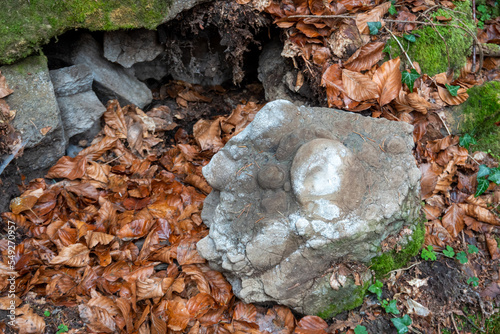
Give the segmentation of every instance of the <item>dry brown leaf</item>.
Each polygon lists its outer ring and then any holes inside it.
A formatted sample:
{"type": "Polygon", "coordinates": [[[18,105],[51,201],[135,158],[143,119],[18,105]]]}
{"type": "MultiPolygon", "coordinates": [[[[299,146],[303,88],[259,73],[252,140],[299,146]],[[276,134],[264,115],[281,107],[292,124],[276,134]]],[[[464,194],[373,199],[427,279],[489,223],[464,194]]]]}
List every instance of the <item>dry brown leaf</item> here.
{"type": "Polygon", "coordinates": [[[382,4],[365,13],[358,14],[356,18],[356,25],[361,34],[369,34],[369,29],[367,23],[370,22],[376,22],[381,21],[382,27],[386,24],[381,19],[388,11],[391,5],[389,1],[382,4]]]}
{"type": "Polygon", "coordinates": [[[78,306],[80,316],[90,330],[95,332],[106,333],[114,333],[116,330],[116,324],[112,316],[108,312],[107,310],[98,306],[82,305],[78,306]]]}
{"type": "Polygon", "coordinates": [[[188,309],[186,308],[186,304],[184,300],[178,298],[174,300],[168,300],[167,303],[168,329],[169,328],[174,331],[182,331],[186,328],[188,324],[191,319],[188,309]]]}
{"type": "Polygon", "coordinates": [[[85,245],[78,243],[77,244],[73,244],[63,248],[59,253],[59,255],[53,258],[50,262],[50,264],[61,264],[66,265],[72,267],[84,267],[89,263],[90,259],[89,255],[90,251],[85,245]]]}
{"type": "Polygon", "coordinates": [[[326,333],[326,328],[328,328],[328,325],[324,320],[317,316],[305,316],[299,321],[295,330],[295,333],[300,334],[304,334],[315,333],[319,334],[322,333],[326,333]]]}
{"type": "Polygon", "coordinates": [[[162,297],[165,293],[168,288],[171,284],[173,280],[172,278],[164,278],[164,279],[157,277],[152,277],[150,278],[146,278],[142,280],[138,280],[136,283],[137,287],[136,286],[137,300],[141,300],[145,299],[152,298],[162,297]]]}
{"type": "Polygon", "coordinates": [[[87,231],[85,238],[88,248],[90,249],[94,248],[97,244],[106,245],[107,245],[116,238],[115,237],[115,236],[101,232],[91,231],[87,231]]]}
{"type": "Polygon", "coordinates": [[[221,138],[221,130],[220,123],[223,119],[223,117],[218,117],[216,120],[212,121],[201,119],[194,125],[193,130],[193,134],[198,144],[202,150],[212,150],[214,153],[221,149],[224,145],[221,138]]]}
{"type": "Polygon", "coordinates": [[[86,156],[79,155],[73,158],[66,156],[60,158],[56,164],[50,168],[45,178],[65,178],[71,180],[82,178],[85,172],[87,160],[86,156]]]}
{"type": "MultiPolygon", "coordinates": [[[[361,71],[370,69],[375,64],[380,60],[382,56],[385,43],[381,42],[373,42],[365,45],[361,47],[344,63],[344,67],[349,70],[354,71],[361,71]]],[[[398,68],[399,75],[401,75],[398,68]]]]}
{"type": "Polygon", "coordinates": [[[438,250],[444,248],[447,244],[449,245],[453,239],[449,233],[441,224],[440,220],[434,220],[427,223],[426,222],[425,245],[432,245],[436,246],[438,250]]]}
{"type": "Polygon", "coordinates": [[[205,102],[209,103],[212,102],[212,99],[204,96],[197,92],[197,91],[189,89],[186,89],[178,94],[179,97],[189,102],[205,102]]]}
{"type": "Polygon", "coordinates": [[[107,126],[115,131],[115,136],[119,138],[123,138],[123,139],[127,138],[127,126],[124,114],[122,108],[117,100],[112,100],[108,102],[107,111],[102,115],[107,126]]]}
{"type": "Polygon", "coordinates": [[[421,180],[421,198],[425,200],[427,198],[433,195],[434,191],[438,178],[442,171],[442,168],[435,163],[429,163],[425,164],[421,164],[419,167],[422,175],[421,180]]]}
{"type": "Polygon", "coordinates": [[[498,226],[500,226],[500,218],[487,209],[482,207],[470,204],[466,204],[462,203],[461,204],[457,204],[463,209],[464,209],[466,215],[470,216],[482,222],[498,226]]]}
{"type": "Polygon", "coordinates": [[[41,196],[44,194],[44,190],[40,188],[33,190],[27,190],[20,196],[13,199],[10,204],[10,209],[12,213],[17,215],[22,212],[27,210],[31,210],[41,196]]]}
{"type": "Polygon", "coordinates": [[[496,260],[500,258],[500,253],[497,242],[493,235],[492,235],[489,233],[485,233],[486,245],[492,259],[492,260],[496,260]]]}
{"type": "Polygon", "coordinates": [[[234,311],[233,318],[235,320],[243,321],[251,323],[255,323],[257,318],[257,311],[256,307],[252,304],[245,304],[241,302],[240,302],[234,307],[234,311]]]}
{"type": "Polygon", "coordinates": [[[409,105],[414,109],[419,112],[423,114],[427,114],[428,109],[432,106],[428,101],[417,93],[413,92],[408,94],[406,98],[409,105]]]}
{"type": "Polygon", "coordinates": [[[44,333],[45,327],[46,325],[44,319],[40,316],[34,313],[30,307],[27,312],[20,316],[16,317],[15,322],[16,326],[19,330],[18,334],[40,334],[44,333]]]}
{"type": "Polygon", "coordinates": [[[457,96],[452,96],[447,89],[440,86],[438,86],[438,92],[439,96],[443,101],[449,105],[457,105],[461,104],[467,100],[469,96],[466,89],[462,88],[458,89],[457,96]]]}
{"type": "Polygon", "coordinates": [[[13,90],[9,88],[7,84],[6,79],[1,73],[1,70],[0,72],[0,99],[1,99],[13,93],[13,90]]]}
{"type": "Polygon", "coordinates": [[[379,89],[376,83],[374,82],[368,77],[358,72],[348,71],[350,70],[342,69],[342,79],[343,85],[345,89],[346,94],[353,100],[362,102],[371,99],[377,98],[379,95],[378,93],[379,89]]]}
{"type": "Polygon", "coordinates": [[[402,86],[401,77],[402,77],[400,69],[400,59],[398,56],[397,58],[387,61],[378,69],[376,71],[372,79],[379,87],[379,94],[380,96],[378,100],[381,107],[389,103],[398,96],[402,86]]]}
{"type": "Polygon", "coordinates": [[[462,231],[465,226],[464,219],[465,214],[463,209],[459,206],[454,203],[446,210],[445,214],[442,218],[442,224],[453,238],[456,238],[461,231],[462,231]]]}

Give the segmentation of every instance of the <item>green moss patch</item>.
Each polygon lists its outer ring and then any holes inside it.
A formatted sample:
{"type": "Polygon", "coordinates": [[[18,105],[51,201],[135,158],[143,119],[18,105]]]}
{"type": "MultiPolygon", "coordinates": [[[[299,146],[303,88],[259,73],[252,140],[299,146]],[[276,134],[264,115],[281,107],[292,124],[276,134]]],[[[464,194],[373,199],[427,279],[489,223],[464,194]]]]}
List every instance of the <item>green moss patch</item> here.
{"type": "Polygon", "coordinates": [[[92,30],[112,30],[132,28],[144,28],[153,29],[164,21],[168,13],[172,0],[56,0],[12,0],[4,2],[0,14],[0,37],[0,64],[8,64],[27,56],[54,37],[70,29],[81,28],[92,30]]]}
{"type": "Polygon", "coordinates": [[[421,248],[425,238],[425,227],[423,222],[420,222],[416,227],[412,235],[407,237],[406,244],[400,252],[396,252],[396,250],[388,251],[379,256],[372,259],[371,261],[370,268],[375,271],[376,278],[382,277],[392,270],[402,268],[413,256],[417,255],[421,248]]]}
{"type": "Polygon", "coordinates": [[[469,97],[467,101],[460,106],[461,113],[460,117],[459,130],[462,134],[469,133],[476,139],[477,145],[472,145],[471,150],[476,151],[490,151],[495,155],[500,155],[500,127],[494,124],[500,122],[500,82],[492,81],[480,86],[476,86],[468,90],[469,97]]]}
{"type": "MultiPolygon", "coordinates": [[[[449,26],[423,26],[419,29],[411,31],[418,37],[414,43],[408,41],[402,38],[399,38],[400,43],[406,50],[412,61],[418,62],[423,72],[431,76],[439,73],[446,72],[450,68],[457,73],[466,63],[466,59],[470,55],[473,38],[463,30],[452,26],[460,26],[468,28],[471,32],[475,32],[475,25],[472,19],[472,11],[470,1],[462,2],[458,1],[453,3],[457,6],[453,11],[443,9],[439,9],[429,15],[432,18],[438,16],[442,16],[453,19],[445,24],[449,26]],[[449,56],[450,64],[448,64],[448,60],[447,53],[449,56]]],[[[408,61],[401,53],[401,49],[392,37],[387,44],[392,57],[400,56],[403,63],[408,61]]],[[[436,20],[432,20],[436,25],[441,23],[436,20]]]]}
{"type": "Polygon", "coordinates": [[[351,310],[363,304],[364,297],[368,288],[372,281],[367,281],[362,286],[358,286],[353,290],[351,290],[349,295],[344,296],[341,304],[337,303],[332,303],[322,311],[318,312],[317,315],[318,316],[325,320],[331,319],[334,316],[346,310],[351,310]]]}

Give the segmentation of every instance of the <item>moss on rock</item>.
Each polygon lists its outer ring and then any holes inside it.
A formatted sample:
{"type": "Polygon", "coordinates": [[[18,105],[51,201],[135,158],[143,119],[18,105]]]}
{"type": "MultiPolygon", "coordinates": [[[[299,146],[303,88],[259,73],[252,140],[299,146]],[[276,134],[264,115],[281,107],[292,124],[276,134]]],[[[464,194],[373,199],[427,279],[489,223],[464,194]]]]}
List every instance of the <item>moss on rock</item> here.
{"type": "Polygon", "coordinates": [[[413,256],[417,255],[422,247],[425,237],[425,227],[422,220],[416,227],[412,235],[408,236],[403,244],[404,244],[403,248],[400,252],[396,252],[396,250],[390,250],[377,257],[373,258],[371,261],[370,268],[375,271],[375,276],[378,278],[382,277],[392,270],[402,268],[413,256]]]}
{"type": "Polygon", "coordinates": [[[173,1],[169,0],[68,0],[61,1],[47,0],[12,0],[4,2],[0,17],[0,37],[0,64],[9,64],[30,54],[52,38],[70,29],[85,28],[93,31],[98,30],[112,30],[132,28],[144,28],[153,29],[165,20],[173,1]]]}
{"type": "Polygon", "coordinates": [[[492,81],[480,86],[476,86],[468,90],[469,97],[467,101],[461,105],[454,108],[454,113],[457,114],[458,132],[461,134],[469,133],[476,139],[477,145],[470,146],[472,151],[490,151],[495,155],[500,156],[500,127],[494,124],[500,122],[500,82],[492,81]]]}
{"type": "Polygon", "coordinates": [[[365,283],[361,286],[355,286],[353,281],[349,278],[349,284],[353,285],[354,287],[348,295],[343,296],[342,303],[333,303],[331,304],[323,310],[317,313],[317,317],[318,316],[325,320],[331,319],[334,316],[346,310],[351,310],[363,304],[364,297],[368,288],[372,281],[363,282],[365,283]]]}
{"type": "MultiPolygon", "coordinates": [[[[442,16],[453,19],[445,24],[448,26],[422,26],[422,28],[412,31],[417,37],[414,43],[408,41],[402,38],[398,38],[401,44],[406,50],[412,61],[418,62],[423,72],[431,76],[440,73],[445,72],[450,68],[457,72],[466,64],[466,60],[470,53],[473,40],[471,36],[462,29],[453,27],[454,26],[460,26],[472,32],[475,32],[475,25],[472,19],[472,10],[470,1],[455,1],[456,8],[452,11],[444,9],[439,9],[429,15],[432,19],[437,16],[442,16]],[[447,54],[449,55],[449,65],[447,54]]],[[[392,37],[388,42],[389,53],[394,57],[401,56],[402,63],[408,60],[401,54],[401,50],[396,41],[392,37]]],[[[440,21],[432,20],[436,24],[440,24],[440,21]]]]}

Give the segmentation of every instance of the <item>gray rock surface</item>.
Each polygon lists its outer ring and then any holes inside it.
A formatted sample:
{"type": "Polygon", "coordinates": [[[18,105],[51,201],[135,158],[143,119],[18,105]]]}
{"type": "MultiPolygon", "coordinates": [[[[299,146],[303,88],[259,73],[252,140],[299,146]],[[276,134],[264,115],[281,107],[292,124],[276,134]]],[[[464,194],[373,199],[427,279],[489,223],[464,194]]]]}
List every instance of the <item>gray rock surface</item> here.
{"type": "Polygon", "coordinates": [[[139,62],[150,61],[156,58],[165,48],[158,42],[157,33],[156,31],[143,29],[136,29],[138,30],[124,31],[122,30],[118,31],[104,32],[104,57],[110,61],[115,62],[126,68],[130,68],[134,64],[139,62]]]}
{"type": "Polygon", "coordinates": [[[146,85],[138,80],[119,65],[111,63],[102,56],[103,53],[102,48],[96,40],[89,34],[83,34],[72,55],[72,62],[75,64],[85,64],[92,70],[94,78],[94,89],[97,95],[103,104],[106,104],[109,99],[118,99],[121,105],[133,103],[141,109],[152,101],[152,93],[146,85]]]}
{"type": "Polygon", "coordinates": [[[151,61],[142,62],[136,63],[129,69],[133,71],[136,78],[142,81],[149,79],[154,79],[159,81],[167,75],[169,74],[166,57],[166,53],[163,53],[151,61]]]}
{"type": "Polygon", "coordinates": [[[93,75],[91,70],[86,64],[80,64],[68,67],[50,71],[50,76],[53,84],[65,131],[67,138],[71,138],[75,135],[80,134],[90,129],[106,110],[106,109],[92,90],[93,75]]]}
{"type": "Polygon", "coordinates": [[[371,276],[366,266],[373,257],[380,255],[380,244],[385,238],[397,236],[405,225],[409,231],[416,226],[420,214],[419,187],[420,173],[413,156],[412,126],[406,123],[364,117],[360,115],[331,109],[298,107],[289,102],[281,100],[269,103],[259,111],[254,120],[245,130],[230,140],[203,169],[203,174],[214,189],[204,202],[202,218],[210,228],[209,235],[197,244],[199,253],[208,260],[212,267],[223,272],[231,283],[235,294],[246,302],[264,302],[271,301],[286,305],[303,314],[322,314],[328,316],[343,310],[364,292],[365,287],[355,285],[352,277],[338,270],[344,266],[355,269],[366,285],[371,276]],[[333,274],[337,279],[329,282],[333,274]]]}
{"type": "Polygon", "coordinates": [[[17,161],[18,166],[32,170],[42,169],[50,166],[60,158],[64,153],[66,145],[66,139],[58,105],[56,99],[47,64],[47,58],[43,56],[32,56],[12,65],[4,66],[0,68],[7,81],[14,92],[6,98],[7,105],[18,113],[11,124],[22,134],[22,140],[26,142],[24,153],[17,161]]]}

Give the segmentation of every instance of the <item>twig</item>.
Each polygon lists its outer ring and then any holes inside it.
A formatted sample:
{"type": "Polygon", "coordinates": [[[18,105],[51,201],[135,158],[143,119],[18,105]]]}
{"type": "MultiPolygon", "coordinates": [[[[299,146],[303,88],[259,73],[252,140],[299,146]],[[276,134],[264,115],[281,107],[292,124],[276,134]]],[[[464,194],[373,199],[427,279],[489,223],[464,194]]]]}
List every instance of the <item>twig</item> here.
{"type": "Polygon", "coordinates": [[[453,314],[454,313],[450,314],[451,319],[455,330],[457,334],[460,334],[460,332],[459,332],[456,324],[454,318],[453,314]]]}
{"type": "Polygon", "coordinates": [[[447,125],[440,115],[438,114],[440,113],[435,113],[440,119],[445,127],[447,131],[448,135],[451,135],[451,133],[447,125]]]}
{"type": "MultiPolygon", "coordinates": [[[[475,72],[476,58],[476,46],[474,43],[473,48],[473,56],[472,61],[471,72],[475,72]]],[[[476,9],[475,0],[472,0],[473,17],[473,21],[476,22],[476,9]]],[[[479,47],[481,47],[480,45],[479,47]]]]}
{"type": "Polygon", "coordinates": [[[418,262],[417,262],[406,268],[396,269],[388,272],[387,274],[389,274],[393,272],[405,271],[410,269],[415,266],[421,263],[421,261],[420,261],[418,262]]]}
{"type": "Polygon", "coordinates": [[[125,153],[121,154],[120,156],[118,156],[115,158],[103,164],[106,165],[114,161],[119,159],[125,155],[125,153]]]}
{"type": "MultiPolygon", "coordinates": [[[[396,36],[386,27],[384,27],[386,31],[388,31],[396,41],[399,46],[400,47],[402,51],[405,55],[413,69],[417,70],[416,69],[414,65],[406,51],[405,51],[403,47],[396,36]]],[[[404,22],[406,22],[405,20],[404,22]]]]}

